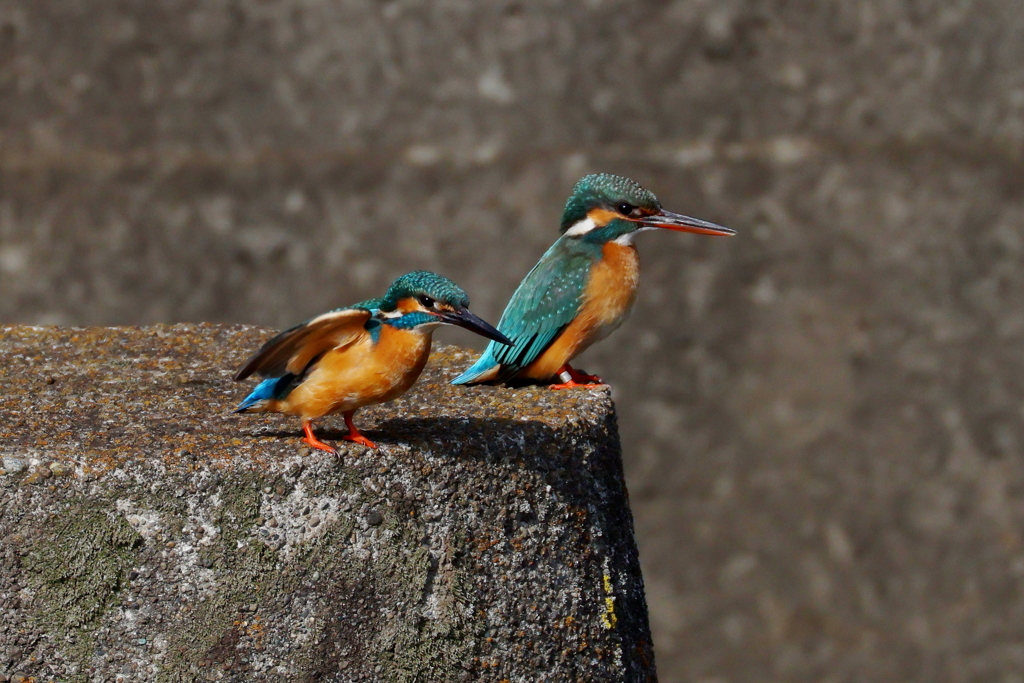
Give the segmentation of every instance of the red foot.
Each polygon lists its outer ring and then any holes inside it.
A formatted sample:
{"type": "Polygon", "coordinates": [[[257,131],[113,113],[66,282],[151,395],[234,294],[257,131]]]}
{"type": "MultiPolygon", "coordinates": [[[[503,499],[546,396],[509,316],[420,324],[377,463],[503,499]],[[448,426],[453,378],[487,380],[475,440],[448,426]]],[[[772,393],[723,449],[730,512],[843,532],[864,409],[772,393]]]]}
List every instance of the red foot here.
{"type": "Polygon", "coordinates": [[[352,417],[355,411],[343,413],[346,424],[349,429],[349,433],[341,438],[345,440],[359,444],[371,449],[376,449],[377,445],[366,437],[360,434],[353,422],[352,417]]]}
{"type": "Polygon", "coordinates": [[[591,375],[577,370],[566,364],[559,372],[560,377],[568,374],[570,378],[569,381],[557,384],[552,384],[549,388],[554,390],[578,388],[599,388],[605,385],[604,381],[599,377],[595,375],[591,375]]]}
{"type": "Polygon", "coordinates": [[[587,373],[577,370],[566,364],[563,369],[563,372],[567,372],[570,376],[572,382],[581,383],[602,385],[606,383],[599,376],[587,374],[587,373]]]}
{"type": "Polygon", "coordinates": [[[304,422],[302,426],[305,434],[304,442],[316,449],[326,451],[332,454],[337,454],[337,450],[329,445],[319,440],[314,434],[310,422],[304,422]]]}
{"type": "Polygon", "coordinates": [[[359,444],[371,449],[376,449],[377,445],[366,437],[358,433],[356,434],[351,434],[343,436],[341,439],[359,444]]]}
{"type": "Polygon", "coordinates": [[[607,385],[603,384],[585,383],[580,383],[573,381],[549,385],[549,389],[555,390],[579,388],[590,389],[601,388],[607,385]]]}
{"type": "Polygon", "coordinates": [[[606,384],[602,378],[598,376],[576,371],[574,371],[573,381],[602,385],[606,384]]]}

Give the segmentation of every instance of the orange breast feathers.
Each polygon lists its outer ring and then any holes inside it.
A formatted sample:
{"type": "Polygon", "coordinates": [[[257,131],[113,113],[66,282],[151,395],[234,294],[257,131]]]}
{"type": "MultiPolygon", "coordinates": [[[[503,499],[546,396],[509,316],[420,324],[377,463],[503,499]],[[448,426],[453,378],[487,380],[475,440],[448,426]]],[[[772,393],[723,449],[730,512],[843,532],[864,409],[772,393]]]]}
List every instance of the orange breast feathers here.
{"type": "Polygon", "coordinates": [[[543,353],[535,361],[520,372],[519,377],[541,380],[553,378],[563,366],[592,345],[605,337],[620,326],[627,316],[635,300],[639,274],[639,258],[635,246],[609,242],[603,245],[601,260],[594,265],[582,298],[582,304],[578,315],[543,353]]]}
{"type": "Polygon", "coordinates": [[[418,378],[428,360],[431,344],[430,330],[400,330],[384,324],[376,344],[369,334],[347,347],[330,351],[321,358],[305,380],[280,403],[281,412],[298,415],[304,419],[312,419],[390,400],[407,391],[418,378]]]}

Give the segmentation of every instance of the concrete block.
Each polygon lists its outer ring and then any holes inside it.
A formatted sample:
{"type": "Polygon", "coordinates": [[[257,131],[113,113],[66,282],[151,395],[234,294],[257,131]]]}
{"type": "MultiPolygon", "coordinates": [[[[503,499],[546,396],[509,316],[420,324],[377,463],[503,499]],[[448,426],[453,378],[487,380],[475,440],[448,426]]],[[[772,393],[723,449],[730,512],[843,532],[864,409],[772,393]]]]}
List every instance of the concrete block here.
{"type": "MultiPolygon", "coordinates": [[[[373,451],[341,442],[340,457],[303,448],[295,418],[229,414],[246,389],[230,380],[236,365],[270,333],[260,328],[203,324],[128,328],[0,327],[0,451],[0,678],[72,681],[655,681],[655,671],[644,594],[623,477],[613,404],[605,390],[554,392],[541,388],[456,388],[446,383],[472,356],[454,347],[438,349],[417,388],[396,402],[363,411],[356,418],[381,448],[373,451]]],[[[342,434],[342,421],[326,419],[320,435],[331,442],[342,434]]]]}

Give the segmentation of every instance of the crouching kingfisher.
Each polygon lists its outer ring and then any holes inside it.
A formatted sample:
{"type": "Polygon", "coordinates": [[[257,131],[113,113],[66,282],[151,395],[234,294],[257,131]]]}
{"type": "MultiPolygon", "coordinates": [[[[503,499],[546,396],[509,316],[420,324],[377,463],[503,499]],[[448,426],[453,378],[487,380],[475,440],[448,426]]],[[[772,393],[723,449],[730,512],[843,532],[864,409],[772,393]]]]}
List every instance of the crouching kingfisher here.
{"type": "Polygon", "coordinates": [[[634,303],[639,275],[639,257],[632,240],[637,233],[658,228],[709,235],[734,235],[733,229],[663,210],[656,196],[628,178],[607,174],[587,175],[578,182],[566,204],[562,218],[559,237],[517,287],[497,326],[513,343],[502,346],[491,342],[475,364],[454,380],[453,384],[499,383],[517,380],[544,382],[561,379],[550,388],[594,387],[604,383],[600,378],[577,371],[568,362],[619,327],[634,303]]]}
{"type": "Polygon", "coordinates": [[[468,310],[469,300],[465,292],[450,280],[428,271],[415,271],[395,279],[384,296],[325,313],[274,336],[242,366],[234,378],[237,382],[257,373],[266,378],[241,403],[234,412],[273,412],[299,416],[307,445],[336,454],[336,450],[318,439],[312,431],[311,421],[340,411],[350,432],[341,438],[375,449],[376,445],[360,433],[351,419],[358,408],[394,399],[407,391],[421,374],[429,355],[433,330],[440,324],[459,325],[503,345],[511,342],[503,334],[468,310]]]}

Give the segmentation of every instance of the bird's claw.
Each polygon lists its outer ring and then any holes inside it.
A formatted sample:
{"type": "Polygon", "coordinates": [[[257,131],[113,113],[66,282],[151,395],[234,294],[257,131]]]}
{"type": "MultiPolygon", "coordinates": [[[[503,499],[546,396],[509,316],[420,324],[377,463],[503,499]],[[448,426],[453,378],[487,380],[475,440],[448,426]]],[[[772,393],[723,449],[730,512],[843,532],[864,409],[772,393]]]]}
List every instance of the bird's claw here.
{"type": "Polygon", "coordinates": [[[606,384],[600,377],[580,371],[565,364],[559,374],[559,378],[564,381],[560,383],[550,385],[550,389],[556,390],[578,388],[594,389],[602,387],[606,384]]]}
{"type": "Polygon", "coordinates": [[[592,389],[603,388],[601,387],[607,386],[603,383],[581,383],[571,379],[570,381],[562,383],[549,385],[549,389],[554,390],[571,389],[575,388],[592,389]]]}
{"type": "Polygon", "coordinates": [[[334,455],[338,454],[337,450],[329,445],[317,439],[303,438],[302,441],[315,449],[325,451],[334,455]]]}
{"type": "Polygon", "coordinates": [[[344,440],[359,444],[370,449],[377,449],[377,445],[372,441],[366,437],[360,434],[350,434],[342,437],[344,440]]]}

